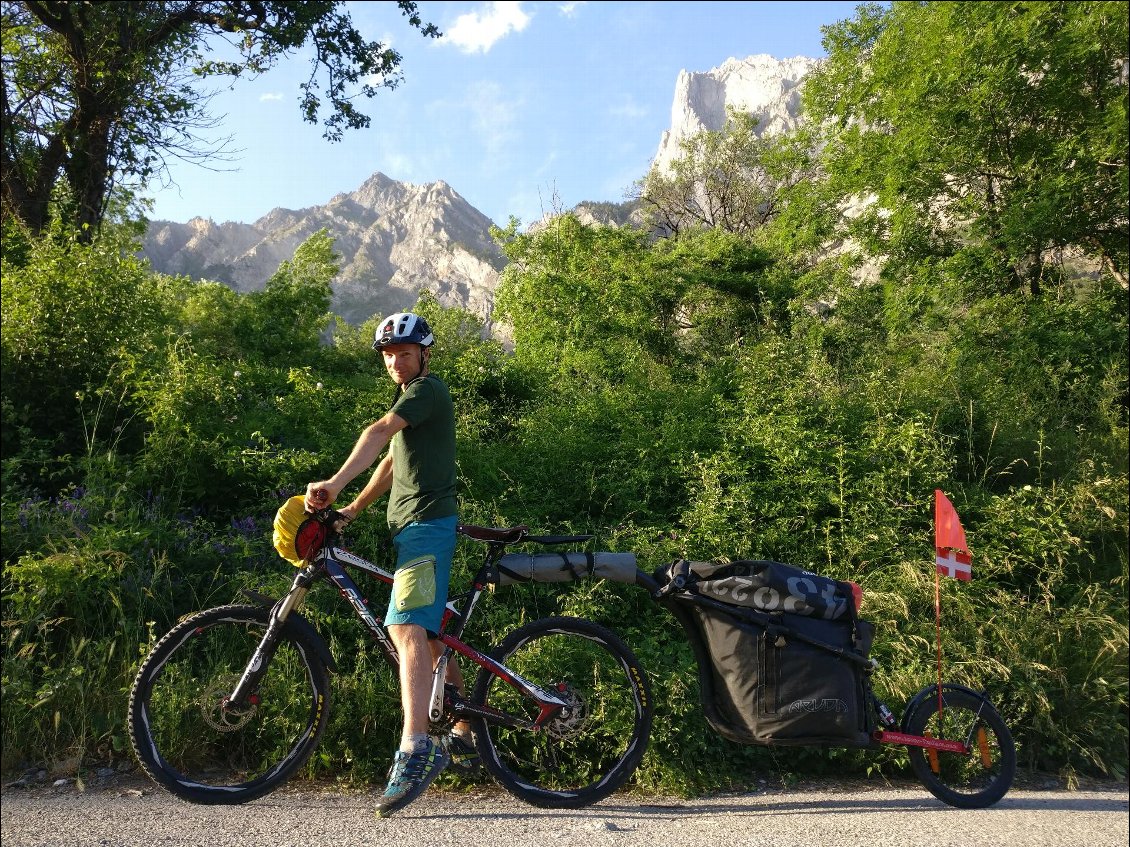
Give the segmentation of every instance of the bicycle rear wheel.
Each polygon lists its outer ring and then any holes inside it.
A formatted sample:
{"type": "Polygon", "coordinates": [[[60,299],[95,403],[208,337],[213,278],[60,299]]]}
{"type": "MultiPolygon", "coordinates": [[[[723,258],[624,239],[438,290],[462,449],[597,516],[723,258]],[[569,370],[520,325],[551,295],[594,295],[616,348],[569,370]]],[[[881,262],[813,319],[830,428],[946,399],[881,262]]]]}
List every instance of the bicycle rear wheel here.
{"type": "Polygon", "coordinates": [[[960,808],[984,808],[1000,800],[1011,786],[1016,770],[1016,755],[1014,743],[1008,728],[989,701],[973,691],[943,685],[940,713],[936,688],[921,699],[904,721],[905,731],[911,734],[962,742],[969,752],[961,754],[909,746],[910,762],[917,777],[933,795],[948,805],[960,808]]]}
{"type": "Polygon", "coordinates": [[[129,730],[135,753],[147,774],[180,798],[201,804],[239,804],[259,797],[281,785],[309,758],[327,724],[329,705],[329,676],[317,650],[297,628],[285,627],[265,677],[244,708],[222,708],[266,631],[270,610],[259,606],[232,605],[200,612],[182,621],[159,641],[139,669],[129,697],[129,730]]]}
{"type": "MultiPolygon", "coordinates": [[[[570,705],[538,732],[479,720],[476,745],[484,766],[507,791],[532,805],[548,808],[579,808],[602,800],[623,785],[641,761],[649,740],[654,708],[646,677],[631,649],[607,628],[583,619],[561,617],[537,620],[512,632],[490,655],[527,681],[566,700],[570,705]]],[[[540,714],[536,703],[500,678],[484,669],[479,672],[471,699],[473,704],[488,707],[531,722],[540,714]]]]}

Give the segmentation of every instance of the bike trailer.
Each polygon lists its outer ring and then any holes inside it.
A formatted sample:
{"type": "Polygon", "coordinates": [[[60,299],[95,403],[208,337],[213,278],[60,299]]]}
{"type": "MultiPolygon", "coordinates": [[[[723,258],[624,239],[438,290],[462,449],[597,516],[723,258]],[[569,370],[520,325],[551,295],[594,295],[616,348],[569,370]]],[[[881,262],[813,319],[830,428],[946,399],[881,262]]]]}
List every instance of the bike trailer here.
{"type": "Polygon", "coordinates": [[[776,746],[819,745],[864,748],[872,743],[869,677],[873,625],[858,617],[859,586],[772,561],[692,562],[681,560],[657,570],[653,576],[660,587],[655,596],[681,622],[697,659],[702,706],[708,722],[721,736],[739,743],[776,746]]]}

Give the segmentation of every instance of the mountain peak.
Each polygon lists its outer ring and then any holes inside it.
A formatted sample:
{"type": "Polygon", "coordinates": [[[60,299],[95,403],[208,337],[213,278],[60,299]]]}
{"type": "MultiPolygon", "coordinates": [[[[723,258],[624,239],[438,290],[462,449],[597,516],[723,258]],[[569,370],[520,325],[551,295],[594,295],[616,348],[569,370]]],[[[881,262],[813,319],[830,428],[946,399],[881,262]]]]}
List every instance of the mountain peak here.
{"type": "Polygon", "coordinates": [[[729,58],[721,65],[706,72],[681,72],[676,82],[671,114],[671,127],[663,134],[653,165],[665,170],[681,155],[680,142],[704,130],[717,131],[724,128],[728,107],[760,115],[759,132],[774,134],[792,129],[797,125],[800,108],[800,82],[820,61],[802,56],[779,60],[767,54],[758,54],[742,59],[729,58]]]}
{"type": "Polygon", "coordinates": [[[186,224],[152,221],[141,251],[157,271],[223,282],[240,291],[260,291],[282,262],[292,258],[295,249],[312,234],[324,227],[334,239],[334,250],[341,258],[341,270],[333,282],[333,311],[351,323],[360,323],[372,316],[409,308],[425,287],[444,305],[465,308],[488,321],[503,257],[488,233],[492,223],[442,180],[421,186],[399,182],[378,171],[366,179],[355,191],[337,194],[324,205],[295,210],[276,208],[252,224],[228,223],[218,226],[210,219],[196,218],[186,224]]]}
{"type": "MultiPolygon", "coordinates": [[[[490,322],[494,293],[505,258],[488,233],[492,222],[443,180],[419,185],[396,180],[376,171],[354,190],[337,194],[323,205],[294,210],[277,207],[252,224],[215,221],[197,217],[185,224],[152,221],[141,249],[156,271],[224,282],[239,291],[260,290],[282,262],[291,259],[296,248],[314,232],[325,228],[333,238],[342,269],[332,283],[334,312],[353,324],[373,316],[409,308],[426,287],[445,305],[463,307],[490,322]]],[[[679,141],[704,129],[722,129],[728,106],[762,115],[761,132],[778,132],[796,125],[799,108],[800,80],[819,62],[806,58],[777,59],[763,54],[729,60],[707,72],[681,72],[676,82],[670,129],[664,133],[654,164],[664,168],[680,154],[679,141]]],[[[578,213],[606,225],[631,225],[631,209],[597,203],[578,206],[578,213]]]]}

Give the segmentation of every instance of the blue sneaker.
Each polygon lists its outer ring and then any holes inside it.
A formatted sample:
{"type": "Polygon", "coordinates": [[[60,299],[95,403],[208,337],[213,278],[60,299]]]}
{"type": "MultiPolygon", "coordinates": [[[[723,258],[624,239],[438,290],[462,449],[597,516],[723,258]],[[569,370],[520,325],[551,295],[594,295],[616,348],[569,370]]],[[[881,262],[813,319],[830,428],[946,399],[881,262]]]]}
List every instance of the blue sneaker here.
{"type": "Polygon", "coordinates": [[[412,802],[422,794],[450,762],[450,755],[442,748],[429,739],[427,747],[412,753],[397,751],[390,773],[388,785],[385,792],[377,806],[376,813],[377,818],[388,817],[412,802]]]}

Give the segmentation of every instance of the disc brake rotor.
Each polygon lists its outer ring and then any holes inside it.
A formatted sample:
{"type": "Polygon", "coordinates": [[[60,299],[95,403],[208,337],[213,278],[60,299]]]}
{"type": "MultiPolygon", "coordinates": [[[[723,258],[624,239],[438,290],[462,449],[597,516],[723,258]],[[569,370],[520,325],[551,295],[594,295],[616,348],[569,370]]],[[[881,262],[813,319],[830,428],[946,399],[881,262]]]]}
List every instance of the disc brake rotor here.
{"type": "Polygon", "coordinates": [[[199,699],[202,715],[206,723],[215,730],[222,732],[230,732],[238,730],[245,726],[255,715],[258,707],[257,702],[249,702],[240,707],[234,707],[227,704],[227,698],[238,682],[239,677],[231,676],[215,680],[211,686],[206,689],[199,699]]]}
{"type": "Polygon", "coordinates": [[[567,704],[550,723],[546,724],[545,731],[551,736],[558,739],[566,739],[582,731],[588,718],[588,710],[586,704],[574,689],[568,683],[559,683],[556,687],[556,695],[567,704]]]}

